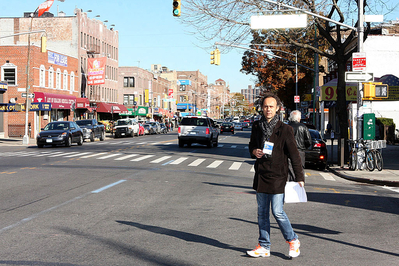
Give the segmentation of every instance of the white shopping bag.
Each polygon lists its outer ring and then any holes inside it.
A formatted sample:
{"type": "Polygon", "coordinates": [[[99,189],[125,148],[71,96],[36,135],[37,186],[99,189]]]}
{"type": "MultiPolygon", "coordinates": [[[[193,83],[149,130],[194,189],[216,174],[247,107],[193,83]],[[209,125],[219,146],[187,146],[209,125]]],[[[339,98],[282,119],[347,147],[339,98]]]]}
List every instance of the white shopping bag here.
{"type": "Polygon", "coordinates": [[[290,203],[307,202],[307,196],[304,187],[301,187],[298,182],[287,182],[285,188],[285,195],[284,199],[285,203],[290,203]]]}

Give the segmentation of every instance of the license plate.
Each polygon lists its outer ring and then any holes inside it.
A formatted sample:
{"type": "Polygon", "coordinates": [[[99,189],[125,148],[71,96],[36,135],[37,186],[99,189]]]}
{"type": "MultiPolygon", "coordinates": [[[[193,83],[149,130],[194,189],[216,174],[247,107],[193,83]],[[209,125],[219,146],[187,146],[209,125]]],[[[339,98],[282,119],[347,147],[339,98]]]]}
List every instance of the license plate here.
{"type": "Polygon", "coordinates": [[[188,134],[192,135],[196,135],[198,133],[196,132],[191,132],[188,134]]]}
{"type": "Polygon", "coordinates": [[[54,141],[51,139],[46,139],[47,144],[48,143],[52,143],[54,141]]]}

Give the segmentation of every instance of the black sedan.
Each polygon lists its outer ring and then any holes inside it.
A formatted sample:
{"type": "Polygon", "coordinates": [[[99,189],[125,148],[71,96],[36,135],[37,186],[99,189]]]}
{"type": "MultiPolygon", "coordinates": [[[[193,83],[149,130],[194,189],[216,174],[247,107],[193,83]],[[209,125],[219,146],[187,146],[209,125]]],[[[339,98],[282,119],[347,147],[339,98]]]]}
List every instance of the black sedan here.
{"type": "Polygon", "coordinates": [[[312,139],[312,146],[308,148],[305,152],[305,163],[307,164],[311,164],[316,165],[319,169],[323,170],[326,168],[327,162],[327,149],[325,141],[321,138],[319,131],[311,129],[309,129],[312,139]]]}
{"type": "Polygon", "coordinates": [[[234,133],[234,124],[230,122],[224,122],[226,123],[222,123],[220,127],[220,133],[222,134],[224,132],[232,132],[233,135],[234,133]]]}
{"type": "Polygon", "coordinates": [[[45,126],[42,130],[37,136],[37,144],[38,148],[42,148],[45,145],[50,145],[54,146],[59,145],[64,145],[69,148],[73,143],[77,143],[79,145],[83,145],[83,134],[82,130],[75,122],[67,121],[58,121],[56,122],[51,122],[45,126]]]}

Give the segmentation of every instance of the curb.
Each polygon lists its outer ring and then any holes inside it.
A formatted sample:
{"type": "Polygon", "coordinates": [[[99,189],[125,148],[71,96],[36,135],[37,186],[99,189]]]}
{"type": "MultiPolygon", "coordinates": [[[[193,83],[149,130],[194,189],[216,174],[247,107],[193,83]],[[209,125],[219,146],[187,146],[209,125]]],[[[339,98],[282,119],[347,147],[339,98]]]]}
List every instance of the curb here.
{"type": "Polygon", "coordinates": [[[398,187],[399,187],[399,181],[392,181],[382,180],[363,178],[355,177],[343,174],[327,166],[327,169],[331,172],[340,177],[351,181],[365,183],[383,186],[398,187]]]}

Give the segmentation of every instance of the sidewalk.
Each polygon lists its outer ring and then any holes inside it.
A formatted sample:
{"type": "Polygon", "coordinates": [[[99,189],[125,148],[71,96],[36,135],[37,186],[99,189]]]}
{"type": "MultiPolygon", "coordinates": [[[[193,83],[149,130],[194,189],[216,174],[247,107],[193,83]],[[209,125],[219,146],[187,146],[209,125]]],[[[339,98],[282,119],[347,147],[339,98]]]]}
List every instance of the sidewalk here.
{"type": "Polygon", "coordinates": [[[383,170],[381,171],[375,170],[371,172],[366,169],[351,171],[346,164],[343,169],[342,167],[336,165],[327,167],[329,171],[342,178],[357,182],[367,183],[384,186],[399,187],[399,145],[387,145],[387,148],[382,150],[383,160],[383,170]]]}

